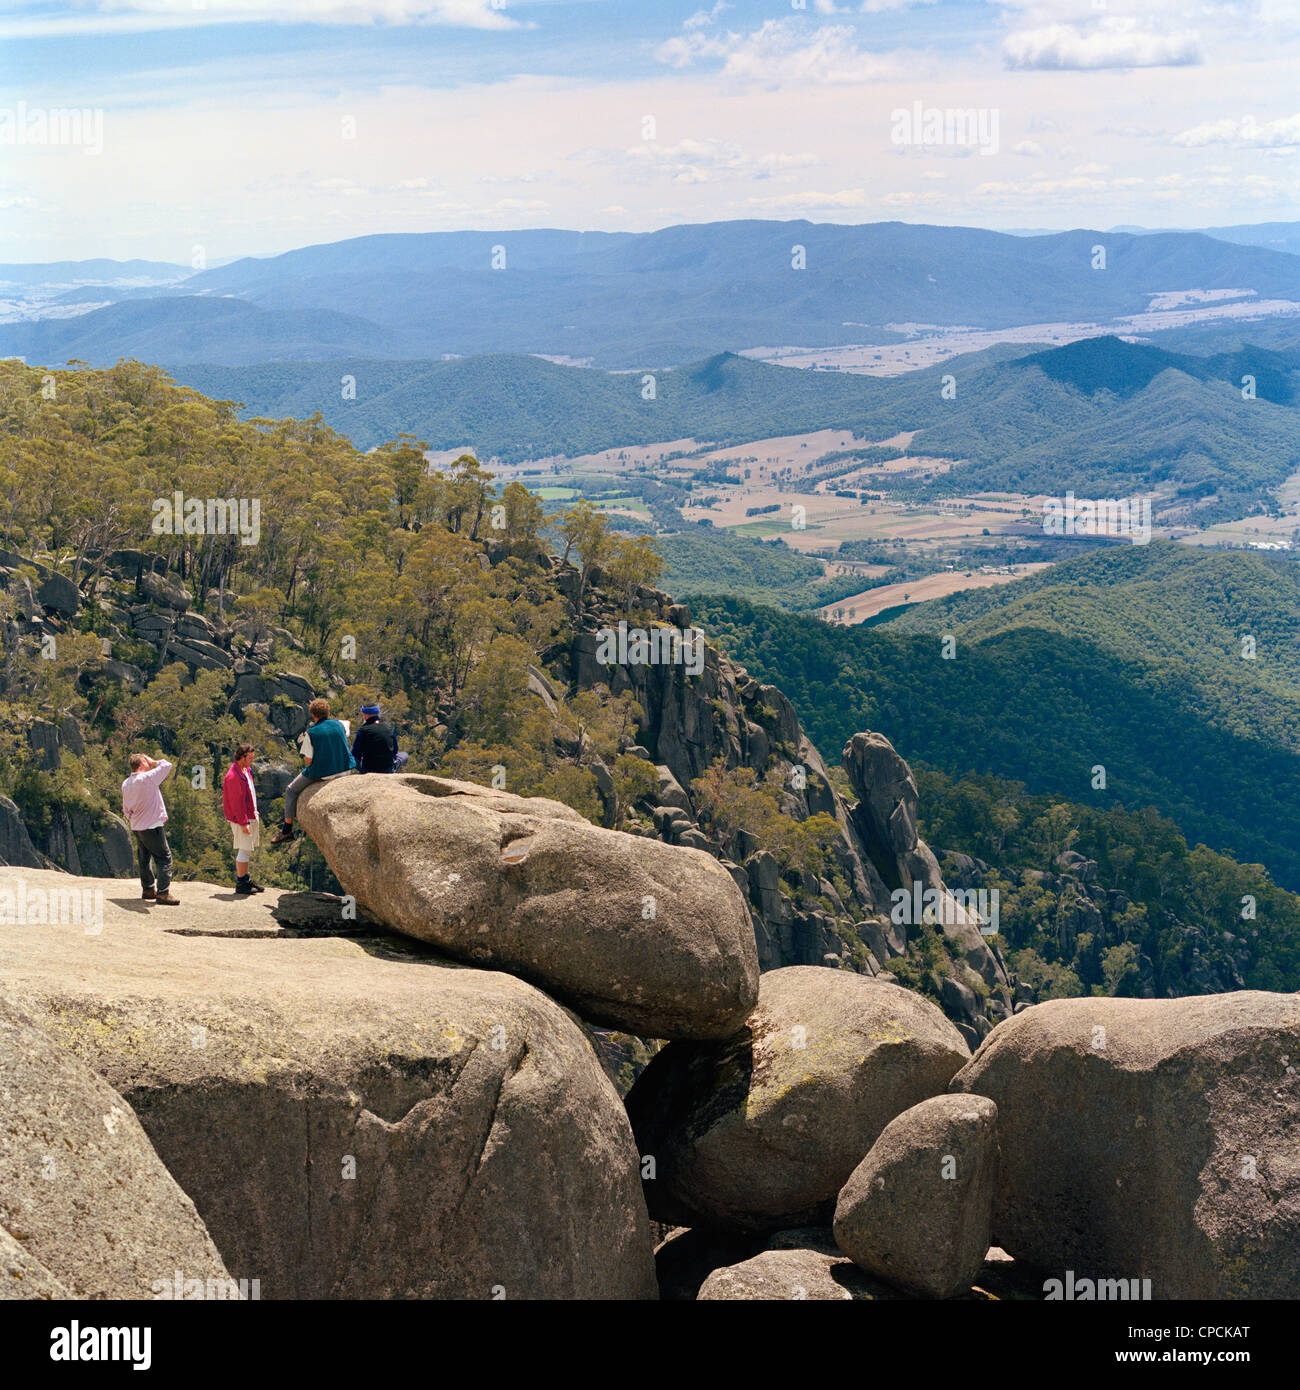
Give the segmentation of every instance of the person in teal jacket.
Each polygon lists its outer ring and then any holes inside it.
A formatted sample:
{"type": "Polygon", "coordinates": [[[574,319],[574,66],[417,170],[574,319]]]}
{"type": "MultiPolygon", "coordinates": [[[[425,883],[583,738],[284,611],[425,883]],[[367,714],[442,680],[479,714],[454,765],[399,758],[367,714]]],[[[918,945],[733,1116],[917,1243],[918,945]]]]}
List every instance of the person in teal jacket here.
{"type": "Polygon", "coordinates": [[[285,790],[283,823],[270,845],[277,846],[292,842],[295,837],[293,823],[298,797],[305,788],[316,782],[352,772],[357,767],[349,746],[347,729],[340,721],[331,717],[328,701],[322,698],[311,700],[308,710],[312,723],[304,737],[303,751],[306,765],[285,790]]]}

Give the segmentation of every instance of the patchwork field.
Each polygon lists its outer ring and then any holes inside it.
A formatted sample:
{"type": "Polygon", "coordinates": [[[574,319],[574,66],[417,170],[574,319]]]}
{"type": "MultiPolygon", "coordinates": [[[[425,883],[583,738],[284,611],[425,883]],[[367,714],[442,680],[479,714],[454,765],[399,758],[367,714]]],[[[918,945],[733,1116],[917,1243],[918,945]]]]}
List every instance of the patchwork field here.
{"type": "Polygon", "coordinates": [[[1300,313],[1300,304],[1290,300],[1254,298],[1249,290],[1227,291],[1182,290],[1151,293],[1151,305],[1145,313],[1124,316],[1105,323],[1081,322],[1038,323],[997,330],[926,324],[885,324],[888,332],[910,334],[904,342],[871,343],[815,348],[792,346],[765,346],[744,350],[741,355],[777,365],[878,376],[898,376],[960,355],[1006,343],[1058,347],[1081,339],[1115,334],[1134,342],[1155,333],[1216,320],[1248,321],[1267,317],[1300,313]],[[1222,302],[1223,296],[1240,296],[1233,302],[1222,302]]]}
{"type": "Polygon", "coordinates": [[[910,582],[879,587],[838,601],[819,610],[817,615],[825,620],[847,626],[860,623],[888,609],[922,602],[965,590],[992,587],[1047,567],[1046,563],[1027,563],[985,570],[944,572],[927,576],[910,582]]]}

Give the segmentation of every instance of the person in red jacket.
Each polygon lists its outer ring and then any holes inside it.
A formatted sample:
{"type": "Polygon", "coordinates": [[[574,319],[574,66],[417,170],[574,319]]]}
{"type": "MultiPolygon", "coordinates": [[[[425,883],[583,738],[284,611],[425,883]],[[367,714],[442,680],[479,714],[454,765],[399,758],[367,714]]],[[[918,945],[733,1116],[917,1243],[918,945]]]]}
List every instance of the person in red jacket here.
{"type": "Polygon", "coordinates": [[[241,743],[236,746],[234,759],[223,781],[223,810],[226,820],[231,824],[235,854],[236,881],[235,891],[239,896],[263,892],[263,887],[253,882],[249,870],[250,855],[258,847],[260,832],[256,794],[251,772],[255,748],[250,743],[241,743]]]}

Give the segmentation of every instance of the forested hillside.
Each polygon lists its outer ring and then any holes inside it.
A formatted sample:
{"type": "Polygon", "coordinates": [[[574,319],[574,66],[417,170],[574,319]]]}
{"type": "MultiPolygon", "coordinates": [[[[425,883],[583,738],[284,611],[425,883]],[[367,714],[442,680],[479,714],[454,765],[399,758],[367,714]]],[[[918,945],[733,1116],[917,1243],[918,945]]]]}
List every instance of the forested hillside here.
{"type": "MultiPolygon", "coordinates": [[[[875,440],[914,430],[909,447],[843,451],[795,482],[798,487],[864,470],[871,486],[928,497],[984,490],[1108,497],[1160,489],[1165,495],[1157,507],[1186,522],[1220,519],[1269,505],[1268,492],[1300,466],[1300,355],[1250,348],[1200,358],[1099,336],[1041,352],[1028,345],[1003,345],[893,378],[779,367],[725,353],[674,370],[612,374],[514,354],[422,363],[354,358],[244,366],[177,365],[176,378],[213,397],[239,401],[253,417],[320,417],[364,448],[409,431],[440,450],[467,447],[508,462],[683,439],[722,444],[835,427],[875,440]],[[956,459],[956,466],[925,481],[869,470],[901,454],[956,459]]],[[[217,301],[222,315],[247,312],[234,301],[217,301]]],[[[322,323],[318,342],[328,343],[332,329],[322,323]]]]}
{"type": "MultiPolygon", "coordinates": [[[[1284,720],[1295,654],[1268,663],[1292,611],[1291,573],[1277,559],[1187,554],[1162,547],[1085,557],[1001,592],[1027,604],[1014,625],[1000,624],[992,594],[976,595],[950,662],[933,634],[839,629],[733,598],[704,606],[704,621],[759,678],[707,647],[698,678],[679,666],[611,668],[597,661],[597,629],[619,621],[683,630],[691,615],[652,587],[665,566],[648,536],[620,537],[582,501],[554,521],[518,482],[501,489],[471,456],[441,474],[405,443],[364,455],[320,423],[255,424],[138,364],[56,375],[0,364],[0,473],[8,503],[0,522],[0,839],[11,862],[128,874],[131,854],[115,812],[125,753],[145,745],[191,770],[168,784],[169,827],[182,876],[224,877],[230,851],[214,787],[236,740],[254,742],[264,811],[275,815],[310,692],[330,689],[345,715],[378,694],[417,766],[553,797],[604,823],[731,859],[748,886],[766,964],[838,962],[894,976],[944,1003],[975,1040],[1009,1007],[1008,997],[955,989],[953,943],[922,930],[901,949],[882,928],[868,821],[848,822],[845,779],[826,770],[779,687],[787,687],[814,738],[831,750],[862,729],[876,729],[947,776],[924,814],[953,884],[998,887],[1025,1000],[1079,992],[1158,994],[1297,985],[1297,899],[1273,886],[1255,860],[1292,883],[1300,778],[1284,720]],[[1262,663],[1235,680],[1203,650],[1249,619],[1262,663]],[[1218,574],[1217,625],[1200,630],[1190,613],[1218,574]],[[1223,916],[1248,895],[1259,906],[1257,928],[1223,916]],[[211,499],[232,500],[231,525],[211,526],[211,499]],[[1106,594],[1135,615],[1116,631],[1106,594]],[[1032,598],[1058,621],[1028,626],[1032,598]],[[1024,780],[1029,791],[980,778],[990,771],[1024,780]],[[1089,789],[1096,763],[1106,764],[1107,790],[1089,789]],[[1188,849],[1181,833],[1236,856],[1188,849]]],[[[321,884],[324,865],[308,843],[260,869],[282,885],[321,884]]]]}
{"type": "MultiPolygon", "coordinates": [[[[655,586],[664,564],[647,537],[617,535],[597,508],[582,499],[555,518],[517,481],[502,487],[469,455],[440,472],[406,443],[363,454],[319,423],[255,424],[138,364],[54,375],[12,363],[0,364],[0,474],[10,503],[0,527],[0,858],[15,865],[123,878],[132,874],[131,838],[117,812],[127,753],[148,749],[179,767],[165,789],[179,880],[230,874],[230,836],[221,814],[220,781],[237,741],[252,742],[261,818],[276,820],[314,694],[327,693],[340,717],[358,720],[361,703],[378,697],[417,769],[562,802],[601,826],[726,859],[763,967],[827,964],[874,976],[919,944],[887,928],[891,897],[876,862],[941,882],[932,855],[878,823],[874,779],[911,782],[905,763],[889,745],[870,741],[848,770],[852,803],[841,793],[784,696],[729,661],[694,628],[689,611],[655,586]],[[654,649],[607,651],[607,634],[630,629],[654,649]]],[[[912,983],[938,1001],[946,979],[975,972],[982,989],[961,988],[947,1007],[974,1043],[1014,1006],[1005,968],[971,919],[950,932],[921,931],[925,965],[912,983]]],[[[328,887],[331,881],[310,839],[257,866],[274,885],[328,887]]]]}
{"type": "Polygon", "coordinates": [[[1078,558],[1014,583],[917,606],[886,626],[844,629],[731,599],[696,606],[736,656],[787,691],[817,740],[830,747],[858,726],[879,729],[918,759],[953,776],[986,772],[1023,781],[1031,790],[1099,808],[1154,806],[1188,835],[1240,860],[1264,863],[1282,884],[1300,886],[1300,742],[1294,713],[1300,694],[1300,657],[1293,638],[1300,615],[1300,578],[1288,558],[1245,552],[1201,552],[1168,544],[1121,546],[1078,558]],[[1096,767],[1105,767],[1106,788],[1094,788],[1096,767]]]}

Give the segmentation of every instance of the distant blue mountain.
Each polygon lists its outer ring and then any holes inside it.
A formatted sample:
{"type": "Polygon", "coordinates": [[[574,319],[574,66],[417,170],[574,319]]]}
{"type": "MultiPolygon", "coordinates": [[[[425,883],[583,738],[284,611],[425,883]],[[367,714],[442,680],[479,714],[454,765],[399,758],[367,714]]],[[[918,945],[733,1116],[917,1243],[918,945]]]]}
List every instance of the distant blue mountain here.
{"type": "Polygon", "coordinates": [[[367,237],[233,263],[186,279],[187,297],[158,296],[156,318],[135,314],[0,326],[0,353],[41,361],[109,361],[129,353],[157,361],[245,364],[285,357],[369,356],[420,358],[510,352],[562,355],[613,368],[657,367],[758,346],[820,346],[897,338],[890,323],[962,324],[993,328],[1067,320],[1103,321],[1144,310],[1155,292],[1196,288],[1246,290],[1265,298],[1300,300],[1300,256],[1182,232],[1136,235],[1081,230],[1031,238],[968,228],[886,223],[852,226],[799,222],[736,221],[671,227],[647,234],[582,233],[557,230],[438,233],[367,237]],[[196,310],[194,295],[229,296],[264,315],[196,310]],[[1094,268],[1098,245],[1105,248],[1105,269],[1094,268]]]}
{"type": "Polygon", "coordinates": [[[27,285],[37,285],[147,278],[158,280],[173,280],[185,278],[193,273],[190,267],[177,264],[140,260],[118,261],[106,259],[24,264],[0,264],[0,283],[27,285]]]}

